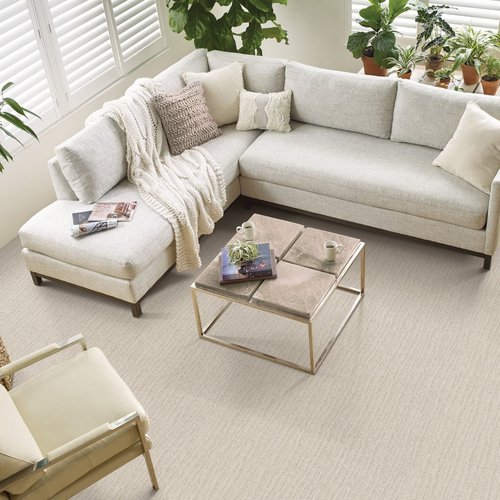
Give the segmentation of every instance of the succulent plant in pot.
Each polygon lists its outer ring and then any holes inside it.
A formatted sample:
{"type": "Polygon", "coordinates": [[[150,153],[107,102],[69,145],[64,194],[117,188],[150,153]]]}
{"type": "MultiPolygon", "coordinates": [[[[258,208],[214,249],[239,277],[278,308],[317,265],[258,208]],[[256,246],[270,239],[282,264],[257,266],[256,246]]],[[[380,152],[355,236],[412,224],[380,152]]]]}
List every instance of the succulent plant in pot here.
{"type": "Polygon", "coordinates": [[[450,48],[456,54],[462,58],[462,64],[463,80],[466,85],[473,85],[478,83],[480,78],[480,68],[482,60],[493,43],[492,33],[485,31],[476,30],[470,26],[466,26],[459,32],[449,39],[447,43],[450,48]]]}
{"type": "Polygon", "coordinates": [[[492,55],[487,55],[483,60],[480,67],[481,71],[481,82],[484,94],[489,95],[495,95],[497,92],[500,85],[500,60],[492,55]]]}
{"type": "Polygon", "coordinates": [[[455,31],[443,17],[444,11],[451,7],[444,5],[432,5],[428,6],[420,5],[417,10],[417,14],[415,21],[421,25],[422,29],[417,36],[417,47],[420,47],[423,52],[427,54],[425,59],[426,67],[426,71],[429,76],[433,76],[435,70],[442,68],[449,53],[449,49],[446,43],[449,38],[455,35],[455,31]]]}
{"type": "Polygon", "coordinates": [[[397,57],[392,57],[388,58],[388,62],[395,68],[389,73],[396,73],[398,77],[405,79],[410,79],[413,71],[418,63],[423,61],[424,57],[422,53],[418,51],[416,46],[411,45],[405,48],[397,46],[397,50],[398,54],[397,57]]]}
{"type": "Polygon", "coordinates": [[[353,33],[348,37],[347,48],[356,59],[361,58],[363,62],[365,73],[377,76],[387,76],[387,69],[392,66],[388,59],[397,57],[395,29],[393,23],[397,17],[410,9],[409,5],[409,0],[387,0],[369,0],[370,6],[360,10],[359,14],[362,19],[358,20],[359,24],[364,28],[368,28],[368,31],[362,31],[353,33]]]}
{"type": "Polygon", "coordinates": [[[229,259],[232,264],[238,264],[242,263],[249,262],[255,259],[259,256],[259,252],[257,244],[251,241],[236,241],[238,242],[228,244],[228,255],[229,259]]]}
{"type": "Polygon", "coordinates": [[[452,64],[444,67],[438,70],[434,71],[435,86],[446,89],[448,88],[451,82],[454,82],[454,90],[459,90],[457,86],[457,82],[454,77],[454,73],[458,70],[463,60],[458,56],[452,64]]]}

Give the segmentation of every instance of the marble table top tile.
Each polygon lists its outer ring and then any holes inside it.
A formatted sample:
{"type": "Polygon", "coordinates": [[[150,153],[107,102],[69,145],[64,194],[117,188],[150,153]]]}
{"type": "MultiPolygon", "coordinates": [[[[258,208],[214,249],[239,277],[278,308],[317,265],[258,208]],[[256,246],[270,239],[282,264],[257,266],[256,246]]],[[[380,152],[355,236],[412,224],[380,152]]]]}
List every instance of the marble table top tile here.
{"type": "Polygon", "coordinates": [[[234,297],[249,301],[252,296],[262,282],[261,280],[250,281],[227,284],[221,285],[219,282],[219,256],[217,256],[198,277],[195,282],[196,286],[223,295],[230,297],[234,297]]]}
{"type": "Polygon", "coordinates": [[[277,264],[277,279],[264,281],[254,294],[251,300],[252,303],[262,305],[301,316],[309,319],[315,311],[326,294],[334,284],[336,280],[334,275],[282,261],[277,264]]]}
{"type": "Polygon", "coordinates": [[[284,257],[284,261],[325,272],[332,274],[338,277],[355,251],[361,240],[347,236],[311,228],[306,228],[284,257]],[[329,240],[333,240],[340,243],[344,246],[344,250],[338,255],[335,262],[329,262],[324,259],[324,243],[329,240]]]}
{"type": "MultiPolygon", "coordinates": [[[[256,243],[265,243],[269,242],[271,247],[274,251],[276,258],[281,261],[283,256],[297,239],[305,227],[299,224],[283,220],[258,214],[253,214],[248,220],[254,222],[256,230],[256,243]]],[[[230,243],[239,240],[240,236],[236,235],[228,242],[230,243]]]]}

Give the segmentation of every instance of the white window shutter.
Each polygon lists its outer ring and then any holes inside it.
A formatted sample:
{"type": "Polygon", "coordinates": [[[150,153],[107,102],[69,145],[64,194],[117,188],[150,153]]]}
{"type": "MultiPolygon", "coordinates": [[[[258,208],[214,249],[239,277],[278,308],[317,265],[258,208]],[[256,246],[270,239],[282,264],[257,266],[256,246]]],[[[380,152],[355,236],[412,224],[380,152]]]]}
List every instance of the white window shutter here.
{"type": "Polygon", "coordinates": [[[137,66],[155,55],[166,46],[165,40],[162,34],[156,0],[111,0],[113,19],[118,39],[118,43],[124,72],[128,72],[137,66]]]}
{"type": "MultiPolygon", "coordinates": [[[[6,96],[11,97],[17,101],[24,107],[40,115],[42,120],[34,118],[25,122],[37,132],[54,121],[56,116],[54,103],[46,74],[44,68],[30,14],[26,0],[0,0],[0,10],[2,14],[0,20],[0,86],[11,80],[15,85],[7,91],[6,96]]],[[[24,143],[31,137],[4,123],[5,128],[15,135],[24,143]]],[[[13,140],[2,137],[2,143],[10,150],[17,149],[17,143],[13,140]]]]}
{"type": "Polygon", "coordinates": [[[437,5],[446,5],[452,8],[445,10],[444,18],[455,28],[459,28],[465,25],[469,25],[478,30],[489,30],[495,33],[499,31],[500,13],[500,0],[437,0],[430,3],[437,5]]]}
{"type": "Polygon", "coordinates": [[[105,14],[102,0],[87,0],[83,2],[79,0],[48,0],[48,4],[52,25],[55,31],[56,40],[54,46],[56,56],[59,60],[61,77],[66,83],[66,91],[70,109],[80,104],[116,80],[119,76],[113,53],[105,14]]]}

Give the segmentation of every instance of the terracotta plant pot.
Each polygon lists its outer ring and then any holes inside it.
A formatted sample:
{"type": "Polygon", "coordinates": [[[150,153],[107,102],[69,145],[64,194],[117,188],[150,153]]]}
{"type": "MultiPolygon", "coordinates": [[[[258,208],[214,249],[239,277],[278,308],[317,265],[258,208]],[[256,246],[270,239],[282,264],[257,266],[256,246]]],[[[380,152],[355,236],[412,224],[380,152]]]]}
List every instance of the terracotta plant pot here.
{"type": "Polygon", "coordinates": [[[401,77],[403,79],[409,79],[407,80],[411,79],[412,73],[412,71],[408,71],[408,72],[403,74],[401,77]]]}
{"type": "Polygon", "coordinates": [[[500,85],[500,79],[495,80],[491,81],[483,78],[481,80],[481,84],[483,89],[483,93],[486,95],[496,95],[497,92],[500,85]]]}
{"type": "Polygon", "coordinates": [[[425,66],[426,74],[430,76],[433,76],[435,71],[440,69],[443,67],[444,63],[444,58],[436,58],[426,57],[425,60],[425,66]]]}
{"type": "Polygon", "coordinates": [[[374,57],[371,57],[363,55],[361,58],[363,63],[364,71],[365,75],[382,76],[387,76],[389,69],[380,67],[375,61],[374,57]]]}
{"type": "Polygon", "coordinates": [[[463,77],[463,83],[466,85],[473,85],[478,83],[480,78],[480,77],[475,67],[473,66],[462,64],[461,66],[463,77]]]}
{"type": "Polygon", "coordinates": [[[448,79],[444,79],[436,80],[435,85],[440,88],[447,89],[448,89],[451,80],[449,77],[448,79]]]}

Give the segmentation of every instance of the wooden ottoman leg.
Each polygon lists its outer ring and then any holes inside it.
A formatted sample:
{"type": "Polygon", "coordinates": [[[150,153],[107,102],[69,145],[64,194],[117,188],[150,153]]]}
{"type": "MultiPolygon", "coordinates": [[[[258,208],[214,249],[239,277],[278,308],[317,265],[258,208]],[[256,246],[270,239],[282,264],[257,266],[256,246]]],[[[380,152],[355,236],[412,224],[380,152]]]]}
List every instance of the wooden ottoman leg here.
{"type": "Polygon", "coordinates": [[[491,260],[492,256],[488,255],[485,255],[484,257],[484,261],[483,268],[487,270],[490,270],[491,266],[491,260]]]}
{"type": "Polygon", "coordinates": [[[41,286],[42,284],[42,279],[40,276],[33,272],[30,272],[33,282],[35,286],[41,286]]]}

